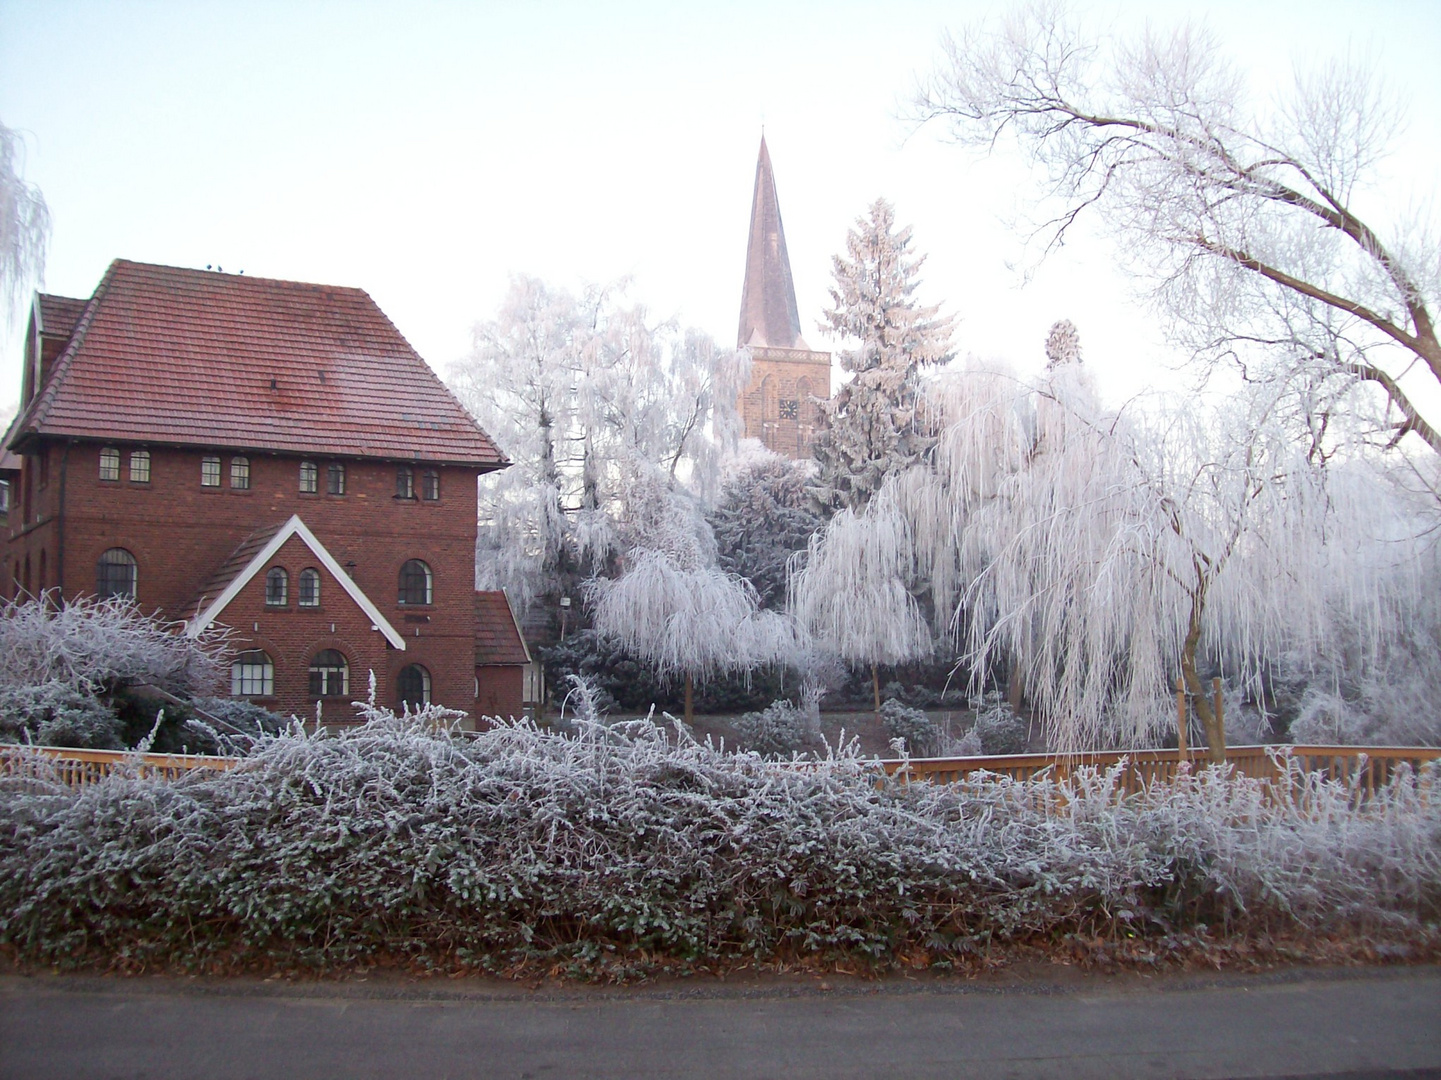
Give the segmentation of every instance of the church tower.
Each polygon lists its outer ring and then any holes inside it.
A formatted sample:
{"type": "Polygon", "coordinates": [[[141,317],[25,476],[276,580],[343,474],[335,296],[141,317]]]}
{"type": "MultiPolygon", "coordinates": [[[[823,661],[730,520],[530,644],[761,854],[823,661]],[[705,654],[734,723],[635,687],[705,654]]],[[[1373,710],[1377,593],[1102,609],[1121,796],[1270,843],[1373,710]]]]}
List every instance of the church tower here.
{"type": "Polygon", "coordinates": [[[757,165],[737,345],[750,351],[752,362],[751,378],[740,404],[745,436],[759,439],[768,449],[793,459],[809,458],[821,417],[817,400],[830,398],[830,353],[812,351],[803,338],[770,156],[763,135],[757,165]]]}

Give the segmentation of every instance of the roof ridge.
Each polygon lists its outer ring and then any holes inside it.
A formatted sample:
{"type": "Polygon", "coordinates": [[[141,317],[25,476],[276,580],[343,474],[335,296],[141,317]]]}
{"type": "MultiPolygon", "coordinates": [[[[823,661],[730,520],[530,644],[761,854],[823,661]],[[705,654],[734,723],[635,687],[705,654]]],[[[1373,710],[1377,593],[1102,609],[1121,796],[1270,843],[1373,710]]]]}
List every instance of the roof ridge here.
{"type": "Polygon", "coordinates": [[[159,270],[206,277],[220,277],[233,282],[264,284],[275,284],[330,291],[351,292],[369,296],[364,287],[353,285],[342,285],[313,281],[301,281],[293,279],[241,273],[227,273],[221,270],[181,266],[165,263],[154,263],[116,257],[112,262],[112,267],[119,264],[144,270],[159,270]]]}

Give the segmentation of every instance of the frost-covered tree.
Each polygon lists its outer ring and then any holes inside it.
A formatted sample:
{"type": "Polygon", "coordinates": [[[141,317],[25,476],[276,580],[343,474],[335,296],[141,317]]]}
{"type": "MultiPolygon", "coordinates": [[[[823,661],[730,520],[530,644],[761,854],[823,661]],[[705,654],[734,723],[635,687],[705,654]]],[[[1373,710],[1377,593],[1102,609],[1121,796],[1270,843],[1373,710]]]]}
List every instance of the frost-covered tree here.
{"type": "Polygon", "coordinates": [[[917,463],[932,445],[934,430],[920,403],[921,369],[950,360],[951,319],[938,317],[939,306],[921,306],[914,297],[925,257],[910,253],[912,229],[895,227],[893,207],[879,198],[847,234],[847,254],[833,257],[833,285],[822,328],[853,344],[837,353],[842,369],[854,374],[822,408],[822,427],[813,449],[820,468],[814,494],[824,509],[861,509],[889,475],[917,463]]]}
{"type": "Polygon", "coordinates": [[[756,590],[762,608],[778,607],[785,599],[788,562],[796,552],[805,550],[812,534],[823,526],[823,520],[811,507],[807,487],[813,469],[808,463],[798,462],[768,452],[738,463],[723,482],[718,502],[707,516],[716,539],[718,568],[748,580],[756,590]]]}
{"type": "Polygon", "coordinates": [[[685,684],[685,720],[693,721],[694,683],[724,672],[749,671],[762,664],[784,661],[796,652],[795,630],[789,620],[778,613],[761,610],[757,591],[747,580],[716,567],[714,540],[692,497],[668,485],[666,478],[654,472],[633,478],[627,498],[628,531],[632,544],[624,557],[622,573],[614,579],[592,578],[584,588],[597,633],[639,658],[653,664],[662,678],[683,677],[685,684]]]}
{"type": "MultiPolygon", "coordinates": [[[[998,28],[976,27],[946,41],[944,58],[918,97],[919,116],[942,122],[958,142],[987,149],[1012,139],[1043,173],[1051,216],[1038,227],[1048,251],[1060,245],[1077,219],[1093,213],[1111,230],[1126,264],[1154,286],[1153,294],[1176,336],[1206,362],[1236,360],[1251,378],[1261,372],[1284,378],[1305,397],[1312,432],[1322,440],[1335,413],[1362,414],[1379,401],[1371,433],[1388,445],[1415,433],[1435,454],[1441,451],[1435,402],[1441,386],[1441,349],[1435,321],[1441,297],[1441,237],[1408,210],[1406,192],[1379,190],[1377,165],[1400,136],[1402,111],[1372,69],[1339,61],[1299,75],[1277,102],[1248,100],[1243,79],[1204,32],[1150,28],[1125,38],[1099,39],[1080,31],[1056,4],[1037,4],[1014,11],[998,28]]],[[[1434,186],[1434,177],[1419,177],[1421,193],[1434,186]]]]}
{"type": "Polygon", "coordinates": [[[21,135],[0,123],[0,306],[7,315],[13,312],[33,281],[42,274],[50,226],[49,210],[38,187],[23,180],[22,160],[24,147],[21,135]]]}
{"type": "Polygon", "coordinates": [[[946,418],[931,470],[914,470],[887,486],[910,522],[921,573],[929,578],[939,614],[950,614],[962,655],[979,677],[1002,662],[1019,668],[1053,743],[1066,750],[1149,743],[1169,724],[1166,694],[1179,674],[1194,697],[1213,755],[1225,746],[1200,677],[1214,670],[1259,696],[1264,665],[1283,654],[1321,655],[1341,613],[1365,628],[1362,640],[1378,640],[1388,624],[1381,568],[1414,557],[1415,523],[1399,524],[1390,489],[1367,456],[1316,462],[1290,427],[1276,389],[1258,386],[1213,408],[1189,401],[1122,415],[1101,408],[1080,363],[1062,359],[1030,386],[998,370],[953,372],[935,390],[946,418]]]}
{"type": "Polygon", "coordinates": [[[522,610],[538,597],[563,594],[626,546],[615,524],[628,476],[639,467],[658,467],[673,479],[707,492],[714,487],[721,448],[735,437],[734,386],[742,374],[736,353],[719,350],[704,334],[651,320],[642,306],[628,300],[621,285],[576,296],[532,278],[516,277],[497,317],[475,327],[473,354],[450,370],[451,383],[460,398],[513,461],[511,468],[481,479],[477,574],[479,587],[505,587],[522,610]]]}
{"type": "Polygon", "coordinates": [[[790,607],[798,624],[812,636],[815,646],[851,663],[870,666],[877,715],[881,708],[878,666],[903,663],[931,653],[931,636],[911,587],[917,580],[916,548],[911,525],[895,501],[882,492],[862,509],[841,509],[822,531],[812,535],[803,564],[798,559],[790,587],[790,607]]]}

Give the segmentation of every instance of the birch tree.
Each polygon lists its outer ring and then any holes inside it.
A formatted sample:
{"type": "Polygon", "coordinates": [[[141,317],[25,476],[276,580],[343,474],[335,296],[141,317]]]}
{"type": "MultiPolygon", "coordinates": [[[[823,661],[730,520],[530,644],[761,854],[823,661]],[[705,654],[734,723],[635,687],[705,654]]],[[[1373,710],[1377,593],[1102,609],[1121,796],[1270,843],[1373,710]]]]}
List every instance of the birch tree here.
{"type": "Polygon", "coordinates": [[[951,319],[938,316],[939,306],[921,306],[914,297],[925,258],[910,253],[911,227],[895,228],[893,207],[879,198],[847,235],[847,254],[834,256],[831,303],[820,326],[855,345],[838,351],[841,368],[854,374],[829,401],[822,402],[822,427],[813,449],[820,468],[815,490],[818,501],[828,509],[864,507],[887,475],[917,463],[932,445],[934,432],[919,405],[920,376],[923,368],[950,360],[951,319]]]}
{"type": "Polygon", "coordinates": [[[615,521],[627,478],[641,465],[660,467],[671,479],[705,492],[714,489],[723,448],[737,436],[733,388],[744,375],[736,353],[718,349],[703,333],[652,320],[643,306],[626,298],[623,285],[589,289],[579,297],[533,278],[516,277],[496,318],[476,326],[472,355],[450,369],[451,387],[513,462],[511,467],[481,479],[476,581],[481,588],[506,588],[522,610],[537,599],[564,593],[626,548],[615,521]]]}
{"type": "MultiPolygon", "coordinates": [[[[1248,100],[1243,79],[1204,32],[1147,30],[1127,38],[1100,39],[1081,32],[1057,5],[1020,8],[997,27],[975,27],[945,41],[943,58],[918,95],[918,117],[941,123],[960,144],[988,149],[1013,142],[1039,168],[1051,216],[1036,229],[1047,252],[1059,246],[1080,218],[1095,215],[1113,233],[1125,263],[1147,281],[1174,334],[1204,362],[1235,361],[1246,376],[1281,375],[1309,402],[1309,424],[1321,440],[1338,411],[1359,415],[1379,403],[1371,436],[1392,447],[1413,434],[1434,453],[1441,453],[1437,417],[1422,406],[1441,389],[1441,347],[1434,322],[1441,290],[1441,236],[1405,213],[1406,192],[1379,190],[1377,166],[1401,132],[1401,110],[1372,70],[1339,61],[1302,73],[1273,108],[1248,100]]],[[[1421,177],[1419,191],[1434,187],[1435,177],[1421,177]]]]}
{"type": "Polygon", "coordinates": [[[24,145],[21,135],[0,123],[0,299],[7,314],[13,314],[35,279],[39,278],[43,270],[50,227],[50,212],[38,187],[25,181],[22,164],[24,145]]]}

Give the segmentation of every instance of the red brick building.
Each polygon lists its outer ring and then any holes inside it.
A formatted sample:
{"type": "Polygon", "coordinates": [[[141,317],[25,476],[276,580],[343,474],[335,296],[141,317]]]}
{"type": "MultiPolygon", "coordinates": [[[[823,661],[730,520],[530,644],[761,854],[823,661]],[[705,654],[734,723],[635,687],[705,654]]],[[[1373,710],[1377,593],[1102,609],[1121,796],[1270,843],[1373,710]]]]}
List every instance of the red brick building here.
{"type": "Polygon", "coordinates": [[[122,594],[199,632],[214,623],[231,627],[237,654],[228,691],[277,711],[311,716],[321,701],[327,722],[348,721],[373,672],[382,704],[434,702],[472,713],[520,713],[525,655],[504,597],[475,591],[476,477],[508,463],[364,291],[116,261],[88,300],[38,296],[27,341],[20,412],[6,438],[0,473],[10,482],[0,589],[6,596],[122,594]]]}

